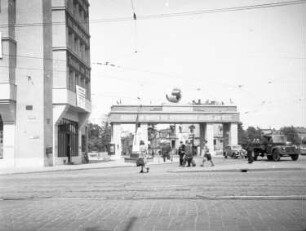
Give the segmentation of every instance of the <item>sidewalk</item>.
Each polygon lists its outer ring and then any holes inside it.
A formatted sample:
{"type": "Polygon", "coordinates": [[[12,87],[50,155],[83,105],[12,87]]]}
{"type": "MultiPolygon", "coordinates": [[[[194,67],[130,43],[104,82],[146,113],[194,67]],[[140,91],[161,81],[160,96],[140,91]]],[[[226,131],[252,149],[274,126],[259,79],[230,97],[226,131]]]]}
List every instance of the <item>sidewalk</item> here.
{"type": "MultiPolygon", "coordinates": [[[[197,165],[196,167],[176,167],[172,166],[167,172],[173,173],[196,172],[235,172],[239,171],[243,172],[254,171],[272,171],[301,170],[306,171],[306,156],[300,156],[299,160],[293,161],[289,158],[284,158],[277,162],[269,161],[265,159],[259,159],[258,161],[254,161],[252,164],[248,164],[247,159],[225,159],[220,156],[213,157],[213,159],[215,166],[211,167],[209,162],[205,162],[205,167],[201,167],[200,165],[202,161],[202,157],[194,157],[197,165]]],[[[87,164],[73,165],[63,165],[51,167],[31,168],[16,168],[0,169],[0,175],[7,174],[29,173],[40,172],[65,171],[71,171],[91,169],[109,168],[120,167],[134,167],[136,163],[130,163],[124,162],[124,158],[117,160],[112,160],[90,161],[92,162],[87,164]]],[[[153,159],[155,160],[149,162],[150,165],[167,164],[178,165],[178,157],[175,157],[173,162],[168,161],[164,163],[162,157],[157,157],[153,159]]]]}
{"type": "MultiPolygon", "coordinates": [[[[135,163],[129,162],[125,162],[123,156],[121,159],[115,160],[109,160],[111,159],[105,160],[93,160],[86,164],[68,165],[61,165],[50,167],[28,168],[6,168],[0,169],[0,175],[9,174],[33,173],[38,172],[43,172],[64,171],[74,171],[78,170],[95,169],[105,168],[124,167],[135,167],[135,163]]],[[[150,161],[149,162],[150,165],[163,164],[169,164],[173,163],[174,162],[178,162],[178,158],[174,158],[173,162],[168,161],[164,163],[161,157],[157,157],[150,161]]]]}

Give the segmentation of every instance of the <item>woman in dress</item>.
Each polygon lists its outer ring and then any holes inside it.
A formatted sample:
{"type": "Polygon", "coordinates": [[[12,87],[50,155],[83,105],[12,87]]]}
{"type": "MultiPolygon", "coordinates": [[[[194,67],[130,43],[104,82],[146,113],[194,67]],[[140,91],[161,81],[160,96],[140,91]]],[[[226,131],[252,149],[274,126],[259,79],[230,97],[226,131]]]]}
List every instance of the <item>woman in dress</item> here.
{"type": "Polygon", "coordinates": [[[143,160],[143,164],[141,164],[141,169],[140,173],[144,173],[143,169],[145,168],[147,171],[148,173],[149,171],[149,167],[147,165],[147,159],[148,151],[146,146],[144,142],[144,141],[141,140],[140,142],[139,153],[139,158],[143,160]]]}

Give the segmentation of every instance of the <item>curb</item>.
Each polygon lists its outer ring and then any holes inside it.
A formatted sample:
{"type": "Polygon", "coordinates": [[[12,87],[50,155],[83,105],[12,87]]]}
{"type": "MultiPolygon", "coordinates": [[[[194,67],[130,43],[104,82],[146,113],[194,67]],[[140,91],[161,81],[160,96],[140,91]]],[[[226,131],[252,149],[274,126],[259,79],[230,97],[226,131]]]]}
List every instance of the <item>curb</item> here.
{"type": "Polygon", "coordinates": [[[196,173],[203,172],[207,173],[216,172],[240,172],[244,173],[251,172],[259,172],[278,171],[306,171],[306,168],[262,168],[252,169],[242,168],[240,169],[220,169],[212,170],[208,169],[188,170],[169,170],[166,172],[173,173],[196,173]]]}
{"type": "MultiPolygon", "coordinates": [[[[47,166],[46,169],[38,170],[23,170],[16,172],[1,172],[0,170],[0,176],[3,175],[7,175],[24,174],[43,173],[54,172],[73,171],[96,170],[99,169],[118,168],[127,167],[138,167],[134,164],[131,163],[127,164],[116,165],[104,166],[99,166],[79,168],[73,168],[63,169],[65,168],[59,169],[51,169],[52,167],[51,168],[50,166],[50,170],[47,166]]],[[[157,163],[151,162],[150,165],[160,165],[171,164],[174,162],[169,162],[163,163],[165,162],[157,163]]],[[[84,163],[83,165],[80,166],[84,166],[84,163]]],[[[76,164],[75,166],[77,166],[76,164]]]]}

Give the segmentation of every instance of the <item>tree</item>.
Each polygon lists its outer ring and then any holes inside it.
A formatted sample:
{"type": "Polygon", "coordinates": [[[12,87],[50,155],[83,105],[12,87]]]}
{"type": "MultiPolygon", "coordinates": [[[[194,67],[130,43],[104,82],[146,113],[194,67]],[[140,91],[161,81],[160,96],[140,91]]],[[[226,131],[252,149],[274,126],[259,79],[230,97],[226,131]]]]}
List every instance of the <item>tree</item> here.
{"type": "Polygon", "coordinates": [[[106,121],[104,121],[103,123],[102,121],[101,133],[101,137],[102,151],[107,151],[107,148],[111,141],[111,128],[110,124],[106,121]]]}
{"type": "Polygon", "coordinates": [[[252,141],[257,139],[261,140],[262,138],[262,133],[261,129],[257,127],[257,128],[251,126],[247,128],[246,131],[246,137],[247,139],[252,141]]]}
{"type": "Polygon", "coordinates": [[[102,138],[101,140],[102,129],[98,124],[94,124],[90,123],[88,125],[88,148],[89,152],[96,151],[101,151],[102,149],[102,138]]]}
{"type": "Polygon", "coordinates": [[[107,147],[111,141],[111,126],[105,121],[103,121],[101,125],[90,123],[88,125],[88,146],[89,152],[95,151],[99,151],[99,152],[103,151],[107,151],[107,147]]]}
{"type": "Polygon", "coordinates": [[[243,127],[243,124],[242,123],[238,123],[238,143],[242,145],[245,145],[246,144],[248,139],[247,134],[243,127]]]}
{"type": "Polygon", "coordinates": [[[287,138],[287,140],[293,144],[300,145],[301,143],[301,139],[300,139],[296,130],[293,126],[289,127],[282,127],[280,130],[281,134],[285,135],[287,138]]]}

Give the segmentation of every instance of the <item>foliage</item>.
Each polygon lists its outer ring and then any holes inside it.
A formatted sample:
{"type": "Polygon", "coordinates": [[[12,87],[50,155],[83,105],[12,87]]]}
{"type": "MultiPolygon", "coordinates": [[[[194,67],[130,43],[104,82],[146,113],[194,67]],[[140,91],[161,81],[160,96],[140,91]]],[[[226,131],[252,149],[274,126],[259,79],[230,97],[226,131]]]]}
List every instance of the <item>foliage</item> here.
{"type": "MultiPolygon", "coordinates": [[[[257,128],[251,126],[244,130],[242,124],[239,124],[238,127],[238,143],[243,145],[247,143],[249,139],[251,141],[252,141],[256,139],[262,140],[262,132],[263,130],[257,127],[257,128]]],[[[302,142],[298,135],[297,131],[296,131],[295,127],[291,126],[287,127],[282,127],[279,131],[279,132],[287,137],[287,140],[293,144],[299,145],[302,142]]],[[[271,130],[275,132],[275,129],[271,129],[271,130]]]]}
{"type": "Polygon", "coordinates": [[[252,126],[251,126],[247,128],[246,131],[246,135],[247,139],[252,141],[257,139],[260,140],[262,139],[262,130],[259,128],[258,127],[256,128],[252,126]]]}
{"type": "Polygon", "coordinates": [[[300,139],[296,130],[293,126],[289,126],[291,127],[282,127],[280,130],[281,134],[287,135],[286,136],[288,141],[291,142],[293,143],[291,144],[295,144],[297,145],[301,144],[301,139],[300,139]]]}
{"type": "Polygon", "coordinates": [[[244,124],[240,123],[238,125],[238,143],[242,145],[244,145],[247,143],[248,137],[247,139],[247,134],[243,127],[243,125],[244,124]]]}
{"type": "Polygon", "coordinates": [[[103,121],[101,125],[90,123],[88,125],[88,146],[89,152],[95,151],[99,151],[99,152],[108,150],[107,149],[107,145],[110,143],[111,139],[111,128],[109,124],[107,122],[103,121]]]}

